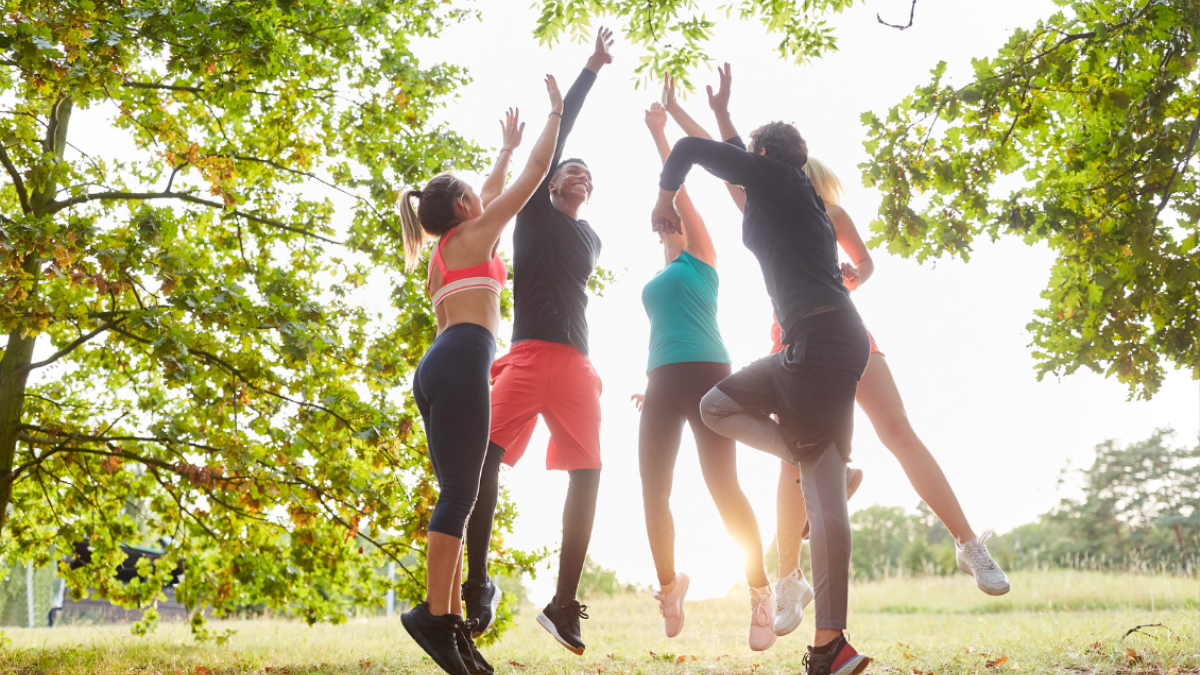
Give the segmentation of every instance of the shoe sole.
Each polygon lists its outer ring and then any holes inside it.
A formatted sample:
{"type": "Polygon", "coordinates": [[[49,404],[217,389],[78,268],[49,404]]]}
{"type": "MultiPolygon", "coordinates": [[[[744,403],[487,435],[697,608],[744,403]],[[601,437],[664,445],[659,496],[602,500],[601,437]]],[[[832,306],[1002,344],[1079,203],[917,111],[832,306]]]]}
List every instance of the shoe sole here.
{"type": "Polygon", "coordinates": [[[491,618],[487,625],[481,627],[479,631],[472,633],[472,638],[476,639],[483,635],[495,622],[502,593],[498,587],[497,587],[491,603],[490,602],[491,614],[491,618]]]}
{"type": "Polygon", "coordinates": [[[777,625],[774,628],[774,632],[777,637],[783,637],[793,632],[801,625],[803,618],[803,612],[801,612],[799,617],[796,621],[785,624],[783,626],[777,625]]]}
{"type": "Polygon", "coordinates": [[[470,675],[467,668],[464,663],[461,671],[457,671],[452,667],[454,663],[445,664],[435,655],[430,642],[416,626],[411,624],[411,620],[405,612],[401,617],[402,624],[406,631],[410,636],[435,663],[446,672],[451,674],[462,673],[466,675],[470,675]]]}
{"type": "Polygon", "coordinates": [[[563,640],[553,623],[543,612],[538,614],[537,622],[559,642],[566,649],[577,655],[583,655],[585,651],[586,647],[578,648],[572,646],[563,640]]]}
{"type": "Polygon", "coordinates": [[[1011,585],[1007,584],[1001,588],[989,588],[980,583],[971,570],[965,569],[960,565],[959,566],[960,570],[972,576],[976,583],[978,588],[983,592],[991,596],[1001,596],[1007,594],[1011,589],[1011,585]]]}
{"type": "Polygon", "coordinates": [[[852,658],[840,668],[830,675],[858,675],[864,671],[871,662],[870,658],[860,654],[852,658]]]}
{"type": "Polygon", "coordinates": [[[772,631],[772,638],[770,642],[766,645],[760,648],[756,648],[753,646],[749,646],[751,651],[760,652],[764,652],[770,649],[776,642],[777,637],[772,631]]]}
{"type": "MultiPolygon", "coordinates": [[[[862,469],[855,469],[850,473],[850,478],[847,484],[847,500],[853,497],[856,492],[861,485],[864,473],[862,469]]],[[[806,521],[801,534],[802,541],[809,540],[810,528],[810,524],[806,521]]]]}

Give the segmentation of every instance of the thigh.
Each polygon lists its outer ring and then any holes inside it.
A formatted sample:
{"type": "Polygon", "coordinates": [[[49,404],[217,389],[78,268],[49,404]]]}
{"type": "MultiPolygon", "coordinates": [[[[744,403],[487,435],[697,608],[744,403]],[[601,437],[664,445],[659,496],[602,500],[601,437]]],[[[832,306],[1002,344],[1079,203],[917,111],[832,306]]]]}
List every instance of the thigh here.
{"type": "Polygon", "coordinates": [[[686,418],[677,397],[669,366],[663,366],[651,372],[641,413],[639,428],[639,465],[644,488],[649,483],[664,483],[669,487],[681,440],[682,431],[686,418]]]}
{"type": "Polygon", "coordinates": [[[542,408],[545,393],[544,378],[535,359],[528,358],[517,346],[513,351],[496,361],[491,370],[493,385],[491,393],[490,422],[490,440],[505,450],[504,463],[514,465],[523,455],[536,424],[538,411],[542,408]]]}
{"type": "Polygon", "coordinates": [[[423,374],[423,397],[427,399],[427,412],[423,416],[430,459],[442,490],[459,489],[474,494],[477,490],[480,472],[487,452],[490,400],[486,362],[471,351],[446,348],[423,374]]]}
{"type": "Polygon", "coordinates": [[[542,414],[551,433],[551,442],[547,452],[547,468],[564,470],[601,469],[600,442],[601,414],[600,397],[603,385],[589,359],[573,349],[554,360],[555,366],[551,375],[542,414]]]}
{"type": "Polygon", "coordinates": [[[688,376],[680,395],[680,402],[695,440],[701,466],[707,482],[711,471],[731,471],[736,481],[735,441],[714,431],[703,422],[700,409],[700,401],[709,390],[730,376],[731,365],[722,363],[698,362],[685,364],[688,368],[688,376]]]}
{"type": "Polygon", "coordinates": [[[748,411],[769,414],[779,413],[780,404],[777,396],[775,384],[778,372],[782,366],[784,352],[780,352],[756,361],[719,381],[715,386],[743,407],[748,411]]]}

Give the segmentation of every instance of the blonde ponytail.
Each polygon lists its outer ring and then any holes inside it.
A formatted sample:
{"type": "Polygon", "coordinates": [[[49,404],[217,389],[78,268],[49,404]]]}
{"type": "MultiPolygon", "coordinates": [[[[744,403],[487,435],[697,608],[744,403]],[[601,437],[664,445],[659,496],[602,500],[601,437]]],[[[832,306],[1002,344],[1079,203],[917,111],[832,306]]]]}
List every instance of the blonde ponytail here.
{"type": "Polygon", "coordinates": [[[421,190],[406,190],[401,194],[399,206],[402,226],[405,267],[406,273],[410,273],[417,268],[421,252],[426,242],[426,234],[420,223],[417,211],[412,204],[412,198],[421,198],[421,190]]]}
{"type": "Polygon", "coordinates": [[[826,204],[839,205],[841,196],[844,192],[844,188],[836,174],[826,165],[815,158],[809,157],[804,167],[804,171],[808,176],[818,194],[826,204]]]}

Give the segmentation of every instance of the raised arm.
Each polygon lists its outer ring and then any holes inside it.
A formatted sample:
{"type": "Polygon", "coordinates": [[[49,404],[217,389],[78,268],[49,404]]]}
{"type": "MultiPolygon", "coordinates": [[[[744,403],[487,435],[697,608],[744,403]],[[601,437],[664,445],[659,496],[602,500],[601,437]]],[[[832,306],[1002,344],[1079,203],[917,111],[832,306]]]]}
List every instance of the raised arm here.
{"type": "Polygon", "coordinates": [[[854,263],[842,263],[843,283],[849,290],[854,291],[872,276],[874,269],[874,263],[852,220],[844,208],[835,204],[826,204],[826,210],[834,226],[837,240],[839,244],[854,263]]]}
{"type": "MultiPolygon", "coordinates": [[[[562,118],[557,140],[552,157],[551,166],[556,166],[561,160],[565,143],[574,126],[575,122],[589,91],[594,83],[597,75],[604,65],[612,62],[610,49],[613,44],[612,31],[601,26],[597,33],[593,52],[580,74],[567,92],[563,101],[562,118]]],[[[548,180],[543,183],[548,197],[548,180]]]]}
{"type": "MultiPolygon", "coordinates": [[[[684,250],[698,259],[715,268],[716,264],[715,249],[703,220],[690,199],[685,188],[681,187],[675,201],[681,221],[683,233],[685,237],[684,250]]],[[[671,151],[665,136],[664,130],[666,117],[666,111],[662,105],[655,103],[646,113],[646,122],[654,139],[661,159],[665,162],[671,151]]]]}
{"type": "MultiPolygon", "coordinates": [[[[676,96],[674,76],[667,75],[664,80],[664,86],[662,94],[662,104],[670,115],[688,136],[702,138],[711,140],[711,137],[703,127],[690,116],[678,101],[676,96]]],[[[745,199],[745,193],[741,188],[726,182],[725,186],[735,204],[740,211],[744,211],[745,199]]]]}
{"type": "Polygon", "coordinates": [[[524,123],[519,121],[519,109],[509,108],[501,124],[503,143],[491,171],[483,184],[480,194],[482,205],[485,209],[498,196],[504,191],[504,186],[507,179],[508,166],[514,150],[521,142],[524,127],[524,123]]]}
{"type": "Polygon", "coordinates": [[[470,237],[490,238],[494,242],[507,224],[524,206],[547,175],[551,166],[558,138],[563,108],[563,101],[553,76],[547,75],[545,82],[551,101],[551,110],[542,134],[533,147],[526,165],[510,187],[494,199],[472,223],[470,237]]]}
{"type": "Polygon", "coordinates": [[[735,185],[744,185],[754,182],[758,174],[758,158],[733,144],[698,138],[686,137],[677,142],[666,162],[660,178],[658,202],[652,214],[652,222],[656,229],[660,227],[681,227],[681,222],[673,204],[676,193],[683,184],[692,166],[698,163],[715,176],[735,185]]]}
{"type": "Polygon", "coordinates": [[[709,104],[715,115],[718,125],[718,130],[722,139],[727,141],[739,136],[732,122],[728,107],[731,91],[732,77],[730,64],[726,62],[722,68],[718,68],[719,80],[719,87],[715,95],[710,84],[706,89],[709,99],[709,104]]]}

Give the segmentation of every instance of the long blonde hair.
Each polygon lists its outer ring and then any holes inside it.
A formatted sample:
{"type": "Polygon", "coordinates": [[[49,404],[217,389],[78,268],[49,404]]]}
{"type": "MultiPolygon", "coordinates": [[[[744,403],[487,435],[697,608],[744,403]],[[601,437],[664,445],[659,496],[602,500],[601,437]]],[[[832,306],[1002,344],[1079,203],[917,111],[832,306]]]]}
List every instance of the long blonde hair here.
{"type": "Polygon", "coordinates": [[[819,160],[810,156],[804,166],[804,170],[818,194],[826,204],[840,205],[840,199],[845,190],[836,174],[826,165],[819,160]]]}
{"type": "Polygon", "coordinates": [[[406,272],[411,272],[417,268],[422,250],[430,237],[439,238],[460,222],[460,217],[454,206],[466,194],[466,184],[448,171],[435,177],[421,190],[405,190],[401,195],[399,204],[402,226],[406,272]],[[419,201],[418,206],[414,208],[412,201],[415,197],[419,201]]]}

